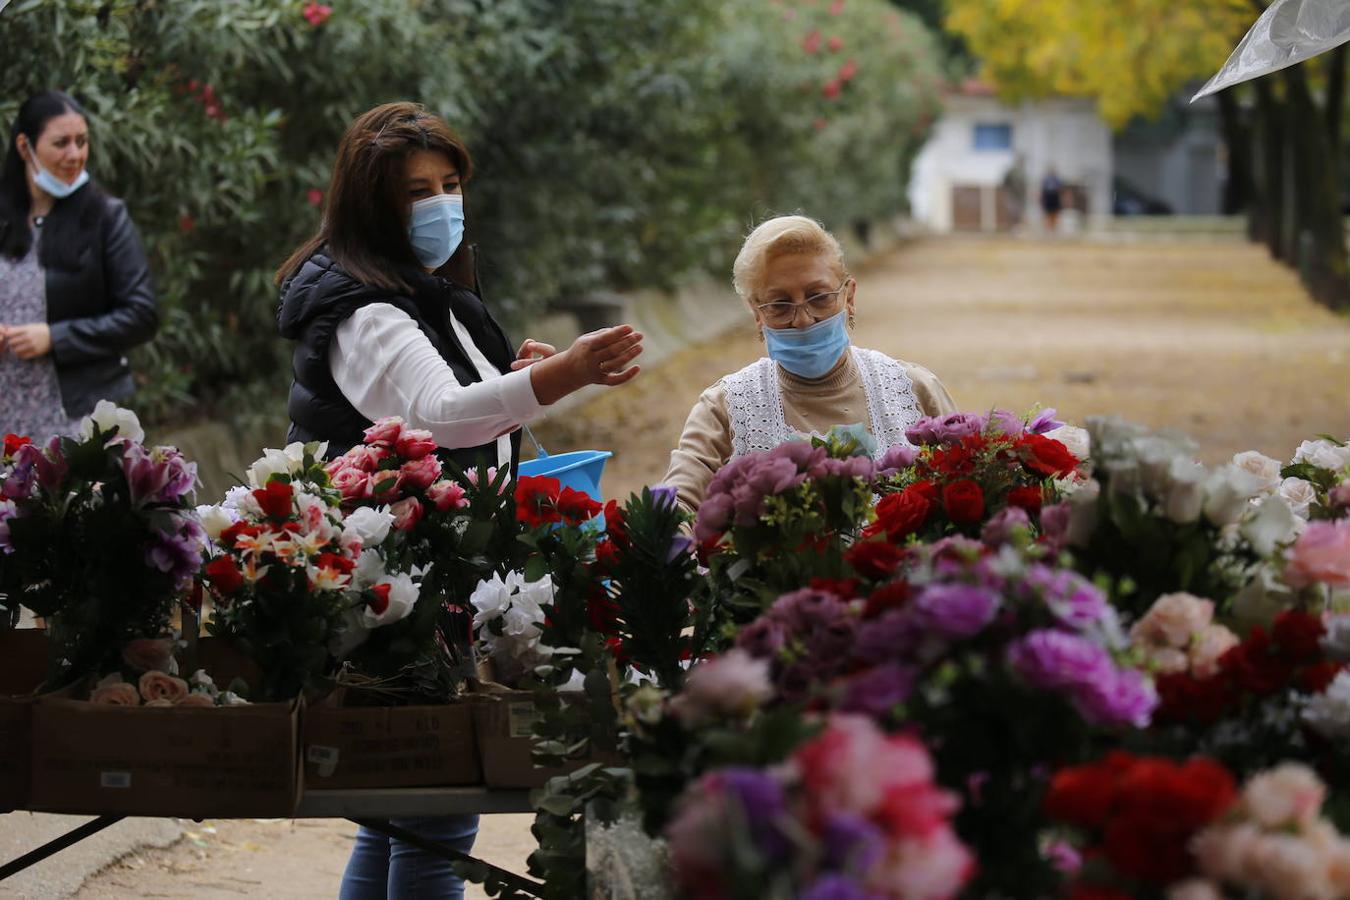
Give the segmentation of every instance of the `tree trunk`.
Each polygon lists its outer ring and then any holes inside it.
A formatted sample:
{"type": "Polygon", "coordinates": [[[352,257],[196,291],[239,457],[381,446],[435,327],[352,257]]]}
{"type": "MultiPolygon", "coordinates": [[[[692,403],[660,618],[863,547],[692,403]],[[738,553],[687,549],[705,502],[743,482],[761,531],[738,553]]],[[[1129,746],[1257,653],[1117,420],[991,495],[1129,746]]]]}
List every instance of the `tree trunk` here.
{"type": "Polygon", "coordinates": [[[1350,272],[1347,265],[1344,224],[1340,209],[1339,159],[1333,153],[1326,126],[1328,115],[1318,108],[1307,83],[1305,63],[1286,69],[1284,75],[1290,119],[1288,132],[1295,155],[1292,168],[1295,203],[1295,246],[1298,254],[1293,258],[1308,289],[1319,302],[1336,309],[1350,306],[1350,272]]]}
{"type": "Polygon", "coordinates": [[[1342,44],[1325,57],[1327,81],[1325,107],[1325,124],[1330,152],[1333,158],[1339,162],[1341,157],[1342,135],[1342,118],[1345,99],[1346,57],[1346,46],[1342,44]]]}
{"type": "Polygon", "coordinates": [[[1259,166],[1256,170],[1256,195],[1250,227],[1252,237],[1265,243],[1273,259],[1282,259],[1281,235],[1283,230],[1284,168],[1283,108],[1276,98],[1271,76],[1266,76],[1255,81],[1257,97],[1255,136],[1255,149],[1259,157],[1259,166]]]}
{"type": "Polygon", "coordinates": [[[1253,129],[1244,119],[1242,110],[1233,91],[1222,91],[1217,95],[1221,129],[1227,155],[1227,175],[1224,187],[1222,210],[1224,215],[1236,215],[1248,209],[1253,202],[1253,129]]]}

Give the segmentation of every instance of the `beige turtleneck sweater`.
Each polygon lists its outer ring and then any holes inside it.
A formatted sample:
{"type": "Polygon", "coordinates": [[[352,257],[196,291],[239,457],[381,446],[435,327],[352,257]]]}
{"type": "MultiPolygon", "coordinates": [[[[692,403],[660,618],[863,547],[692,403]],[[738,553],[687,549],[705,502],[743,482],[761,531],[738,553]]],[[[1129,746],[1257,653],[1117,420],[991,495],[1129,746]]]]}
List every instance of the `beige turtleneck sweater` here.
{"type": "MultiPolygon", "coordinates": [[[[677,448],[672,451],[670,465],[662,483],[677,488],[679,502],[689,511],[696,512],[715,473],[732,457],[732,438],[725,388],[720,381],[704,391],[689,414],[677,448]]],[[[845,353],[839,364],[823,377],[813,380],[799,377],[778,366],[779,383],[786,422],[792,429],[805,434],[827,432],[832,426],[862,423],[872,430],[865,392],[853,353],[845,353]]],[[[918,365],[900,361],[911,381],[919,408],[926,416],[946,415],[956,411],[956,405],[944,387],[930,371],[918,365]]]]}

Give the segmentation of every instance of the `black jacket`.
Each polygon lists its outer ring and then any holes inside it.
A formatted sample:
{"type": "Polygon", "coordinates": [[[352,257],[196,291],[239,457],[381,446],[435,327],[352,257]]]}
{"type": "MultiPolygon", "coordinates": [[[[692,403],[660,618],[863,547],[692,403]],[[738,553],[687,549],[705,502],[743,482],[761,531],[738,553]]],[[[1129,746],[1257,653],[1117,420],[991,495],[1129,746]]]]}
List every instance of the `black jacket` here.
{"type": "Polygon", "coordinates": [[[66,413],[74,419],[88,414],[100,399],[122,400],[135,390],[126,354],[132,347],[152,339],[158,327],[159,318],[144,249],[123,202],[109,196],[88,249],[75,269],[48,268],[45,273],[47,310],[52,342],[52,351],[66,413]]]}
{"type": "MultiPolygon", "coordinates": [[[[463,386],[482,380],[454,333],[448,314],[451,309],[490,363],[506,374],[515,356],[508,339],[475,292],[443,278],[418,272],[407,275],[414,288],[412,294],[396,293],[357,282],[320,249],[284,282],[277,316],[281,336],[298,342],[293,353],[293,381],[288,395],[289,441],[329,441],[328,457],[334,458],[362,441],[363,431],[373,424],[346,399],[331,376],[329,352],[337,327],[358,309],[372,303],[388,303],[406,312],[426,335],[463,386]]],[[[476,466],[480,459],[496,463],[496,443],[469,447],[446,448],[442,454],[466,469],[476,466]]],[[[512,435],[513,467],[519,456],[520,431],[512,435]]]]}

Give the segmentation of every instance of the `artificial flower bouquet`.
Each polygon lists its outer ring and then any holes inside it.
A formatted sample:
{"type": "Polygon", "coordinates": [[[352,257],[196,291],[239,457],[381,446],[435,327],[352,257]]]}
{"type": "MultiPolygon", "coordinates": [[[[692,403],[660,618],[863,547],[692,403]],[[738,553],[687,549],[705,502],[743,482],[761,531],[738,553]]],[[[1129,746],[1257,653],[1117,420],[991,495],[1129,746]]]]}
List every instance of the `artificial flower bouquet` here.
{"type": "Polygon", "coordinates": [[[262,671],[255,699],[285,700],[305,692],[325,694],[338,664],[375,629],[400,621],[411,613],[419,597],[418,571],[391,569],[380,549],[393,527],[395,516],[387,510],[359,508],[344,517],[338,493],[321,464],[323,445],[297,443],[280,450],[270,450],[248,470],[249,485],[231,489],[222,505],[202,508],[199,512],[211,541],[210,558],[202,571],[216,601],[206,629],[213,635],[233,639],[262,671]]]}
{"type": "Polygon", "coordinates": [[[197,468],[172,447],[147,447],[136,415],[103,400],[81,424],[77,437],[54,437],[42,447],[21,436],[6,435],[0,467],[0,618],[12,624],[21,604],[43,617],[51,639],[53,661],[48,687],[56,687],[104,671],[116,662],[120,647],[133,638],[165,633],[176,601],[190,585],[200,565],[205,535],[191,507],[197,468]]]}
{"type": "Polygon", "coordinates": [[[173,707],[204,708],[247,705],[247,686],[237,680],[222,690],[204,669],[198,669],[186,678],[179,677],[179,669],[175,656],[176,642],[171,638],[141,638],[128,643],[121,653],[121,664],[118,669],[102,677],[89,692],[88,700],[95,704],[130,707],[165,708],[173,707]]]}

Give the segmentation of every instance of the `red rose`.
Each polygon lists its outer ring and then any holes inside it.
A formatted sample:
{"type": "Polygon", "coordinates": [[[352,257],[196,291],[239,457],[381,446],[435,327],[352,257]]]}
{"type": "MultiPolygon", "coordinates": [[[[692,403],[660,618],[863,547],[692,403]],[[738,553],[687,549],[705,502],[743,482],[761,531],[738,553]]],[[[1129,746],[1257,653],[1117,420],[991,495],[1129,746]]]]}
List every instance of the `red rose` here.
{"type": "Polygon", "coordinates": [[[220,556],[208,563],[205,569],[205,574],[217,592],[223,595],[231,595],[243,585],[243,579],[242,574],[233,559],[227,556],[220,556]]]}
{"type": "Polygon", "coordinates": [[[603,505],[594,500],[586,493],[567,487],[562,489],[556,501],[556,508],[559,515],[569,524],[579,524],[594,517],[603,511],[603,505]]]}
{"type": "Polygon", "coordinates": [[[1198,680],[1186,672],[1155,675],[1155,684],[1160,700],[1157,716],[1159,721],[1208,725],[1213,723],[1223,716],[1234,698],[1230,680],[1222,674],[1198,680]]]}
{"type": "Polygon", "coordinates": [[[1038,434],[1026,434],[1017,443],[1019,454],[1025,466],[1032,471],[1047,476],[1068,477],[1075,469],[1080,461],[1060,442],[1038,434]]]}
{"type": "Polygon", "coordinates": [[[376,616],[382,615],[387,609],[390,601],[389,597],[392,585],[387,583],[375,585],[369,589],[372,597],[368,604],[369,607],[376,616]]]}
{"type": "Polygon", "coordinates": [[[1284,688],[1292,679],[1296,663],[1285,655],[1277,652],[1269,633],[1259,626],[1254,626],[1246,641],[1228,650],[1219,658],[1220,671],[1230,676],[1237,688],[1262,696],[1273,694],[1284,688]]]}
{"type": "Polygon", "coordinates": [[[1008,495],[1007,501],[1009,505],[1021,508],[1032,514],[1039,513],[1044,501],[1044,490],[1039,486],[1021,486],[1012,489],[1008,495]]]}
{"type": "Polygon", "coordinates": [[[838,579],[819,577],[813,577],[810,581],[808,586],[814,590],[831,592],[842,599],[851,599],[857,595],[860,580],[856,578],[838,579]]]}
{"type": "Polygon", "coordinates": [[[218,542],[221,546],[228,548],[235,548],[239,537],[244,535],[251,536],[256,536],[261,533],[261,529],[241,520],[228,527],[221,532],[218,542]]]}
{"type": "Polygon", "coordinates": [[[946,485],[943,490],[943,504],[949,517],[955,524],[964,525],[977,523],[983,519],[985,508],[983,491],[978,484],[970,480],[961,480],[946,485]]]}
{"type": "Polygon", "coordinates": [[[276,479],[272,479],[263,488],[252,491],[252,495],[257,501],[265,516],[276,519],[285,519],[291,515],[292,509],[293,489],[289,483],[276,479]]]}
{"type": "Polygon", "coordinates": [[[929,481],[919,481],[897,494],[890,494],[880,500],[876,508],[877,520],[864,531],[867,536],[884,532],[891,541],[897,541],[919,530],[927,520],[935,504],[937,490],[929,481]]]}
{"type": "Polygon", "coordinates": [[[1320,641],[1325,633],[1325,629],[1320,619],[1300,610],[1286,610],[1276,616],[1272,625],[1272,636],[1280,651],[1297,662],[1311,662],[1322,657],[1320,641]]]}
{"type": "Polygon", "coordinates": [[[905,555],[904,550],[894,544],[884,541],[865,540],[855,543],[844,553],[844,558],[861,576],[876,580],[884,579],[893,573],[905,555]]]}
{"type": "Polygon", "coordinates": [[[615,636],[618,631],[620,608],[614,600],[601,591],[587,598],[586,603],[587,619],[592,630],[608,636],[615,636]]]}
{"type": "Polygon", "coordinates": [[[517,508],[517,519],[530,527],[559,522],[560,518],[556,506],[561,490],[561,485],[558,479],[544,476],[522,476],[517,480],[514,496],[517,508]]]}
{"type": "Polygon", "coordinates": [[[355,561],[346,556],[331,552],[323,552],[315,560],[315,566],[320,569],[328,569],[345,574],[352,572],[356,565],[355,561]]]}
{"type": "Polygon", "coordinates": [[[1296,681],[1299,688],[1306,693],[1317,694],[1323,693],[1344,667],[1327,659],[1301,669],[1297,676],[1296,681]]]}
{"type": "Polygon", "coordinates": [[[612,540],[605,539],[598,542],[595,549],[597,567],[606,573],[612,572],[618,563],[619,556],[618,549],[612,540]]]}
{"type": "Polygon", "coordinates": [[[1192,873],[1194,862],[1187,845],[1192,832],[1180,823],[1141,809],[1114,818],[1106,827],[1103,839],[1105,855],[1115,869],[1120,873],[1160,887],[1182,879],[1192,873]]]}
{"type": "Polygon", "coordinates": [[[616,501],[611,499],[605,503],[604,510],[605,526],[607,534],[621,546],[627,543],[627,533],[625,527],[625,519],[623,510],[616,501]]]}
{"type": "Polygon", "coordinates": [[[896,581],[880,586],[867,599],[863,613],[863,619],[872,619],[890,610],[902,608],[909,600],[910,591],[908,583],[904,581],[896,581]]]}
{"type": "Polygon", "coordinates": [[[7,457],[12,456],[22,446],[33,443],[31,437],[10,433],[4,435],[3,444],[3,455],[7,457]]]}
{"type": "Polygon", "coordinates": [[[1043,811],[1049,817],[1084,828],[1097,828],[1103,826],[1113,810],[1119,791],[1120,773],[1102,763],[1061,769],[1053,775],[1043,802],[1043,811]]]}

